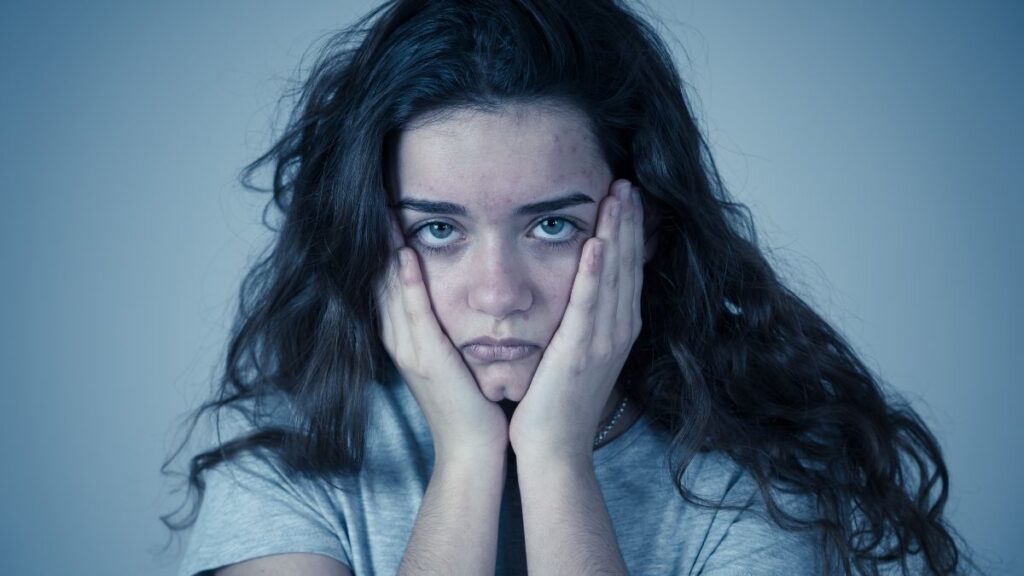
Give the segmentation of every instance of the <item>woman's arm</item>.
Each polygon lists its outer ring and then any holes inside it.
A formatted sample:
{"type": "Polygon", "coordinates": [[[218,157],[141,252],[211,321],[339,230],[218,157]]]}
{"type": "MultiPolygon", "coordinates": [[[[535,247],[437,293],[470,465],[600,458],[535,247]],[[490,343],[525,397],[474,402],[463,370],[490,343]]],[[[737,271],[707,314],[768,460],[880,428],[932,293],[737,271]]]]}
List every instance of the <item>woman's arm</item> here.
{"type": "Polygon", "coordinates": [[[596,479],[592,458],[584,455],[577,458],[548,457],[538,454],[522,454],[517,457],[518,471],[529,574],[536,575],[628,574],[618,545],[604,499],[596,479]]]}
{"type": "Polygon", "coordinates": [[[412,249],[402,246],[403,238],[397,222],[393,220],[391,242],[396,251],[388,277],[378,292],[383,344],[408,384],[430,427],[435,451],[434,468],[399,569],[399,574],[493,574],[495,570],[500,503],[505,481],[506,451],[508,444],[508,421],[500,406],[483,397],[469,370],[436,320],[416,254],[412,249]]]}
{"type": "Polygon", "coordinates": [[[528,565],[530,574],[626,574],[626,569],[593,467],[593,439],[613,388],[641,327],[640,302],[643,274],[643,212],[638,193],[627,180],[615,180],[601,206],[596,235],[585,243],[565,314],[536,371],[527,394],[517,407],[510,424],[509,437],[517,459],[528,565]]]}
{"type": "Polygon", "coordinates": [[[493,574],[495,570],[500,505],[506,471],[505,456],[503,452],[496,455],[482,455],[478,457],[439,460],[435,466],[399,570],[399,575],[426,574],[439,574],[466,575],[493,574]]]}

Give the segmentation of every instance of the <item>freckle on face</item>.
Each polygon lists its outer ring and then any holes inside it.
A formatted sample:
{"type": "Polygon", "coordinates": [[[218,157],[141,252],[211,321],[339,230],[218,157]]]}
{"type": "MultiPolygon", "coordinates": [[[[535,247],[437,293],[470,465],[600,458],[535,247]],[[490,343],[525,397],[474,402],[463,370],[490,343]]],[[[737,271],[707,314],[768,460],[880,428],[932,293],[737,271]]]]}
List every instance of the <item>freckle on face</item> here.
{"type": "Polygon", "coordinates": [[[428,214],[405,210],[400,214],[405,231],[430,221],[449,222],[458,233],[455,250],[434,254],[416,246],[416,237],[408,237],[406,243],[417,249],[437,321],[466,360],[484,395],[493,401],[522,399],[542,354],[537,353],[520,360],[485,362],[466,356],[462,346],[478,337],[515,338],[546,347],[562,319],[577,268],[583,240],[591,234],[601,199],[607,195],[612,176],[583,115],[575,110],[534,104],[498,112],[460,110],[402,132],[397,146],[396,171],[399,200],[411,198],[458,204],[466,210],[465,216],[428,214]],[[527,204],[563,196],[570,192],[581,192],[593,201],[560,211],[556,215],[576,218],[589,227],[570,248],[556,248],[540,239],[535,227],[547,214],[517,216],[514,209],[527,204]]]}

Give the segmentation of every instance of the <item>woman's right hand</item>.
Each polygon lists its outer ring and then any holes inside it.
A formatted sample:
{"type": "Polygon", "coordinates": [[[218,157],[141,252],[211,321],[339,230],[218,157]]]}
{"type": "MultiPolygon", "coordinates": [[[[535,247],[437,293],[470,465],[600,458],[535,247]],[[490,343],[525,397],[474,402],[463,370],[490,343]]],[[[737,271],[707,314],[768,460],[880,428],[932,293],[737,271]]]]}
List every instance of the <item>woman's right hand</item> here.
{"type": "Polygon", "coordinates": [[[397,222],[391,217],[391,257],[388,271],[377,293],[383,343],[386,350],[410,388],[429,424],[434,442],[436,460],[463,459],[474,460],[482,456],[504,455],[508,442],[508,420],[500,406],[483,395],[469,369],[447,335],[441,328],[435,316],[415,251],[405,245],[397,222]]]}

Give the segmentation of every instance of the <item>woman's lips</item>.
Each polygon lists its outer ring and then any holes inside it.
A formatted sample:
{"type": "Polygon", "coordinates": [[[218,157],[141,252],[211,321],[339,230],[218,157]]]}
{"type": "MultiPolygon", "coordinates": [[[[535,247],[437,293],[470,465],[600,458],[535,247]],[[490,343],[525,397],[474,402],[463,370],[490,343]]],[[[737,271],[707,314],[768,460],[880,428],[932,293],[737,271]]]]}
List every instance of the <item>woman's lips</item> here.
{"type": "Polygon", "coordinates": [[[540,346],[520,340],[497,340],[489,338],[480,338],[462,346],[462,351],[475,359],[486,362],[503,361],[513,361],[522,359],[540,351],[540,346]]]}

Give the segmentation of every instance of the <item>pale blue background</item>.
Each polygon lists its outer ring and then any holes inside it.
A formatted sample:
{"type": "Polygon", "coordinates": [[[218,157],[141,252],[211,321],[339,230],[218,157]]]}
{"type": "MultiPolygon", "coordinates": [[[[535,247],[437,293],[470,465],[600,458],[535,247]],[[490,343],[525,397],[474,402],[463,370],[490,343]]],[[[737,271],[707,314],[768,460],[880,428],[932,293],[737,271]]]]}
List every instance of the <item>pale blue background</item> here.
{"type": "MultiPolygon", "coordinates": [[[[5,2],[0,10],[0,176],[4,199],[0,219],[0,381],[3,387],[0,574],[173,574],[176,560],[152,556],[165,537],[157,516],[179,500],[167,497],[157,468],[174,440],[174,420],[206,394],[220,358],[240,276],[266,238],[258,225],[263,197],[240,191],[235,173],[266,146],[276,101],[305,49],[324,31],[350,21],[371,2],[202,2],[142,6],[138,2],[5,2]]],[[[914,400],[943,443],[952,472],[951,517],[995,574],[1024,572],[1021,548],[1024,433],[1016,418],[1023,400],[1016,361],[1020,357],[1022,210],[1024,12],[1018,3],[865,3],[654,1],[684,58],[681,62],[729,186],[753,210],[781,268],[849,337],[871,366],[914,400]]]]}

